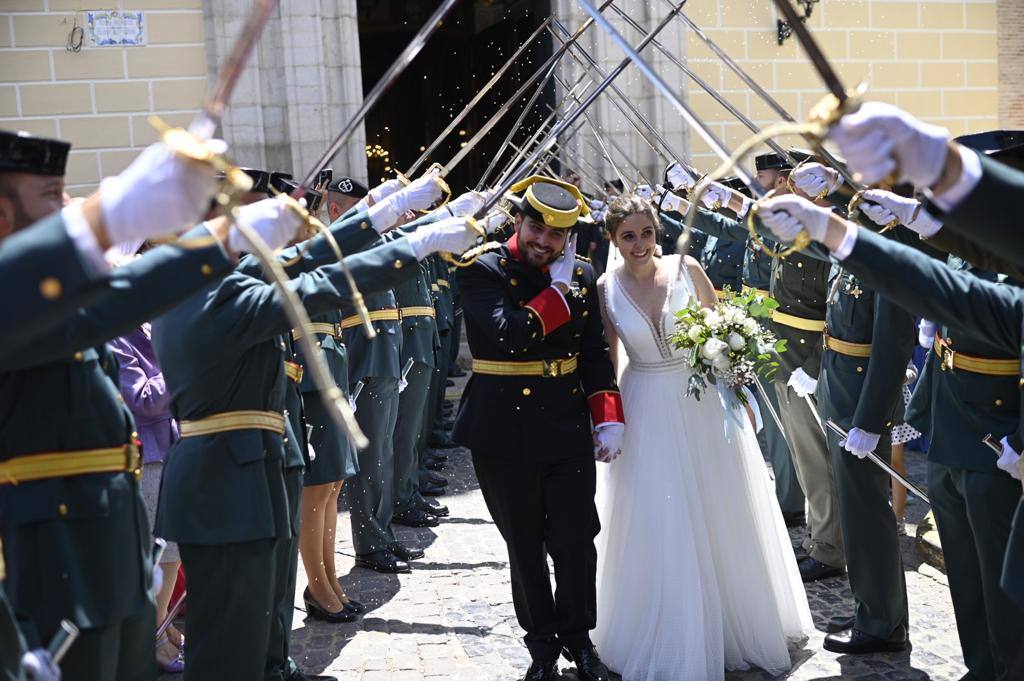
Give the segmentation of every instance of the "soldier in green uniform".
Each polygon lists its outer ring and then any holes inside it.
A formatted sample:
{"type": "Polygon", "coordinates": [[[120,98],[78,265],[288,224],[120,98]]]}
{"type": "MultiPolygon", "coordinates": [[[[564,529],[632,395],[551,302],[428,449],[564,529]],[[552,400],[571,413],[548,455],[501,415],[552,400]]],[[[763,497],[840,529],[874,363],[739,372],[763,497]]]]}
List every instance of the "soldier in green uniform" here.
{"type": "MultiPolygon", "coordinates": [[[[63,661],[63,678],[95,680],[153,678],[155,667],[150,535],[136,476],[140,465],[131,415],[122,402],[115,380],[117,364],[104,342],[125,333],[230,270],[228,251],[235,235],[224,226],[192,229],[180,241],[152,250],[126,266],[111,271],[110,280],[118,282],[101,300],[83,309],[0,362],[0,418],[7,426],[2,431],[0,506],[7,573],[5,588],[13,607],[25,620],[27,637],[33,646],[50,639],[62,618],[71,619],[83,632],[63,661]]],[[[159,144],[148,149],[120,176],[104,179],[99,192],[80,204],[72,204],[46,220],[54,225],[78,224],[95,234],[102,225],[110,234],[128,234],[125,226],[156,205],[146,229],[166,233],[179,229],[181,221],[202,215],[215,188],[213,170],[192,173],[193,166],[159,144]]],[[[15,222],[14,230],[29,226],[15,222]]],[[[17,178],[3,177],[17,185],[17,178]]]]}
{"type": "MultiPolygon", "coordinates": [[[[172,407],[183,434],[168,455],[157,523],[160,534],[178,541],[189,580],[190,603],[187,612],[186,676],[197,678],[256,678],[265,674],[272,625],[265,613],[273,611],[279,546],[294,535],[285,482],[285,344],[280,337],[291,330],[281,300],[271,285],[238,269],[221,282],[209,287],[154,323],[155,347],[172,394],[172,407]]],[[[414,273],[416,261],[437,249],[460,250],[473,242],[464,224],[453,221],[438,224],[387,245],[347,258],[358,286],[384,288],[414,273]]],[[[335,226],[332,230],[345,251],[372,241],[407,209],[426,205],[440,194],[430,177],[335,226]]],[[[341,268],[336,262],[298,274],[289,283],[313,315],[342,306],[350,296],[341,268]]],[[[335,260],[323,237],[316,237],[302,257],[317,264],[335,260]]]]}
{"type": "MultiPolygon", "coordinates": [[[[787,351],[780,356],[781,366],[774,380],[779,415],[785,430],[796,474],[807,500],[807,536],[802,544],[807,555],[800,558],[801,577],[807,582],[839,575],[844,572],[845,560],[835,487],[825,435],[808,399],[815,393],[821,360],[829,262],[803,253],[795,253],[785,258],[772,257],[769,295],[780,304],[772,313],[770,325],[776,337],[787,340],[787,351]]],[[[792,167],[784,157],[773,152],[756,156],[757,182],[779,194],[789,193],[787,178],[792,167]]],[[[699,210],[694,227],[708,234],[738,240],[746,240],[749,234],[745,224],[718,214],[699,210]]],[[[742,210],[742,196],[727,204],[735,210],[742,210]]],[[[662,223],[671,222],[671,218],[662,214],[662,223]]]]}
{"type": "Polygon", "coordinates": [[[796,199],[782,198],[766,202],[762,207],[763,221],[783,239],[792,239],[801,228],[826,245],[843,265],[869,286],[913,312],[944,325],[914,400],[931,398],[927,414],[915,414],[912,400],[910,423],[933,436],[929,458],[929,491],[946,554],[947,568],[965,661],[972,678],[1006,678],[1024,632],[1024,615],[998,587],[1001,557],[1010,532],[1010,519],[1020,494],[1019,484],[997,468],[997,460],[979,440],[988,431],[997,436],[1014,434],[1019,428],[1018,357],[1024,294],[1018,288],[988,281],[967,272],[959,272],[916,251],[869,232],[796,199]],[[955,353],[948,338],[954,336],[955,353]]]}

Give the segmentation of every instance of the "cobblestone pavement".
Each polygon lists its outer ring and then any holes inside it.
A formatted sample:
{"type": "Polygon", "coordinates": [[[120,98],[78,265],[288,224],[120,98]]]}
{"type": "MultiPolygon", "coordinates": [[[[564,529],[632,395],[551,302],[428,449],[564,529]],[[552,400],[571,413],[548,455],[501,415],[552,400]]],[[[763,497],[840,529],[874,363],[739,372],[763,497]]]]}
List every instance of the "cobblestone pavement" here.
{"type": "MultiPolygon", "coordinates": [[[[511,680],[520,678],[530,661],[512,608],[505,547],[484,506],[467,450],[449,450],[450,493],[440,499],[452,512],[438,528],[418,530],[397,528],[400,541],[426,550],[425,558],[415,562],[411,575],[384,575],[355,567],[347,513],[340,514],[337,550],[338,571],[348,593],[369,607],[363,621],[333,626],[305,618],[301,595],[306,580],[300,570],[295,612],[293,656],[305,672],[333,674],[343,680],[378,681],[411,681],[415,679],[511,680]]],[[[792,646],[793,669],[782,678],[802,681],[844,679],[901,681],[922,679],[955,680],[965,674],[944,574],[921,561],[912,538],[903,539],[914,651],[898,655],[838,656],[820,649],[828,618],[853,612],[848,580],[840,577],[808,586],[808,594],[817,630],[804,644],[792,646]]],[[[927,508],[923,502],[908,505],[908,534],[912,537],[927,508]]],[[[910,475],[917,483],[924,479],[923,455],[907,452],[910,475]]],[[[727,681],[750,681],[773,678],[762,671],[727,673],[727,681]]],[[[569,681],[577,678],[563,661],[563,677],[569,681]]],[[[794,544],[799,540],[801,529],[793,532],[794,544]]]]}

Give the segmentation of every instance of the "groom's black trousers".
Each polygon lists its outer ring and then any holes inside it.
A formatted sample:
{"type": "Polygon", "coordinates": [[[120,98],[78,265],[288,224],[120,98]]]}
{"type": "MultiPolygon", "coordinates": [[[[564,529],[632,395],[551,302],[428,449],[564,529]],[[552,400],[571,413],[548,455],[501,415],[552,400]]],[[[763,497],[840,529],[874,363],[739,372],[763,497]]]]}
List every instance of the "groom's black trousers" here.
{"type": "Polygon", "coordinates": [[[589,631],[596,626],[596,551],[594,540],[600,528],[594,499],[596,488],[596,464],[591,458],[549,463],[495,457],[473,450],[474,467],[488,509],[507,545],[514,605],[519,623],[526,632],[525,642],[534,660],[554,661],[562,646],[574,648],[590,645],[589,631]],[[556,590],[552,595],[547,560],[550,554],[555,568],[556,590]]]}

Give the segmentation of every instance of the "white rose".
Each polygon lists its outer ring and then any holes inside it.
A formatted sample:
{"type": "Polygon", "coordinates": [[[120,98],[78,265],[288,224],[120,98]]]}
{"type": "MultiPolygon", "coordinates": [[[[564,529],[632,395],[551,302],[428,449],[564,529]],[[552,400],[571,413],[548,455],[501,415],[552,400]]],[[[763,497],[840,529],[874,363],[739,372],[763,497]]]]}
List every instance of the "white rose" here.
{"type": "Polygon", "coordinates": [[[699,314],[705,318],[709,316],[713,311],[711,308],[702,307],[699,311],[699,314]]]}
{"type": "Polygon", "coordinates": [[[746,346],[746,341],[744,337],[737,333],[733,332],[729,334],[727,339],[728,345],[731,350],[736,351],[740,350],[746,346]]]}
{"type": "Polygon", "coordinates": [[[712,361],[712,365],[714,370],[722,374],[727,373],[731,368],[731,364],[727,356],[721,355],[712,361]]]}
{"type": "Polygon", "coordinates": [[[706,320],[707,325],[713,329],[720,327],[723,323],[723,319],[721,315],[716,311],[711,311],[706,317],[705,322],[706,320]]]}
{"type": "Polygon", "coordinates": [[[697,342],[699,339],[702,332],[701,327],[697,326],[692,326],[687,333],[688,338],[692,341],[697,342]]]}
{"type": "Polygon", "coordinates": [[[722,341],[716,338],[710,338],[704,345],[701,350],[701,354],[704,359],[713,360],[721,356],[728,346],[722,341]]]}
{"type": "Polygon", "coordinates": [[[753,335],[758,329],[758,323],[755,319],[747,317],[743,322],[742,325],[745,332],[749,335],[753,335]]]}
{"type": "Polygon", "coordinates": [[[725,320],[729,323],[740,323],[745,317],[743,310],[735,306],[729,305],[724,314],[725,320]]]}

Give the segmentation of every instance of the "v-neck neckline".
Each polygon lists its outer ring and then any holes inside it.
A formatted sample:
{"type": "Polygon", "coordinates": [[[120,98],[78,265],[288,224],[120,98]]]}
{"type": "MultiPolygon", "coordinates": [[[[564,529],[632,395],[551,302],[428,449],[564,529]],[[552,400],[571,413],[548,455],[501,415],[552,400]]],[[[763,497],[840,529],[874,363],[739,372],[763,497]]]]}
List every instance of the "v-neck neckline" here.
{"type": "MultiPolygon", "coordinates": [[[[637,312],[648,324],[655,336],[660,341],[666,337],[665,328],[665,318],[672,294],[674,286],[674,277],[666,276],[666,291],[660,309],[660,314],[656,323],[637,303],[629,292],[627,287],[624,281],[620,281],[620,287],[626,299],[637,312]]],[[[621,272],[624,267],[619,270],[619,277],[622,278],[621,272]]],[[[658,273],[656,269],[655,279],[658,273]]]]}

